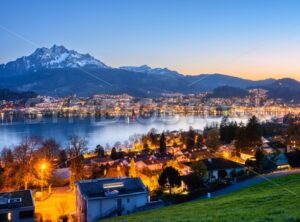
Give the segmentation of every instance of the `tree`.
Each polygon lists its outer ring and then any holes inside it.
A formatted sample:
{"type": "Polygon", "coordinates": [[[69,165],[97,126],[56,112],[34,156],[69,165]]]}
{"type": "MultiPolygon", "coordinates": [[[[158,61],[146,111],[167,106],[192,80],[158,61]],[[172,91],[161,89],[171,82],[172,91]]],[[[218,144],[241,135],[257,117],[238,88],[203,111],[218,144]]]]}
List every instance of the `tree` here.
{"type": "Polygon", "coordinates": [[[111,150],[111,155],[110,156],[112,160],[117,160],[119,157],[119,155],[115,147],[114,146],[111,150]]]}
{"type": "Polygon", "coordinates": [[[60,150],[60,151],[58,155],[59,166],[62,167],[66,167],[67,159],[68,161],[67,157],[67,153],[65,149],[64,149],[60,150]]]}
{"type": "Polygon", "coordinates": [[[246,128],[247,127],[241,126],[237,131],[235,143],[236,150],[238,153],[242,151],[243,150],[247,150],[248,148],[248,142],[246,128]]]}
{"type": "Polygon", "coordinates": [[[248,147],[251,148],[256,148],[261,146],[262,144],[262,137],[261,126],[258,119],[254,116],[250,118],[246,127],[246,133],[248,141],[248,147]]]}
{"type": "Polygon", "coordinates": [[[196,161],[192,163],[191,167],[194,173],[201,177],[204,177],[206,172],[207,172],[207,168],[203,161],[201,160],[197,161],[196,161]]]}
{"type": "Polygon", "coordinates": [[[203,178],[199,175],[195,173],[190,173],[192,174],[187,175],[185,179],[185,182],[187,186],[189,191],[191,192],[195,192],[200,189],[203,188],[204,184],[203,182],[203,178]]]}
{"type": "Polygon", "coordinates": [[[287,145],[294,148],[299,147],[300,147],[300,126],[299,124],[291,123],[288,128],[287,133],[288,134],[287,139],[287,145]]]}
{"type": "Polygon", "coordinates": [[[296,150],[292,152],[287,153],[287,155],[289,162],[290,166],[294,168],[299,167],[300,167],[300,150],[296,149],[298,150],[296,150]]]}
{"type": "Polygon", "coordinates": [[[1,160],[4,167],[7,166],[11,165],[13,163],[14,159],[13,154],[11,149],[7,148],[3,148],[3,150],[1,152],[1,160]]]}
{"type": "Polygon", "coordinates": [[[177,170],[172,167],[166,167],[163,171],[159,177],[158,182],[161,187],[163,187],[167,186],[169,189],[169,193],[171,196],[172,192],[172,188],[179,187],[181,186],[181,178],[179,173],[178,170],[177,170]]]}
{"type": "Polygon", "coordinates": [[[51,161],[58,157],[60,150],[60,145],[53,139],[48,139],[42,142],[42,146],[39,149],[39,153],[40,153],[42,158],[45,158],[51,161]]]}
{"type": "Polygon", "coordinates": [[[249,120],[246,126],[242,126],[237,130],[235,146],[236,146],[238,152],[242,151],[240,150],[245,150],[256,149],[262,146],[262,137],[261,126],[258,120],[255,116],[254,116],[249,119],[249,120]]]}
{"type": "Polygon", "coordinates": [[[229,122],[228,117],[226,116],[224,116],[221,122],[220,127],[220,141],[223,143],[227,144],[231,143],[234,138],[235,138],[238,127],[236,122],[229,122]]]}
{"type": "Polygon", "coordinates": [[[186,143],[186,148],[189,149],[193,149],[195,145],[195,132],[193,128],[191,127],[190,126],[188,133],[187,132],[186,143]]]}
{"type": "Polygon", "coordinates": [[[256,153],[255,154],[256,163],[257,167],[261,168],[260,167],[262,162],[265,157],[265,155],[261,149],[257,149],[256,153]]]}
{"type": "Polygon", "coordinates": [[[100,157],[105,157],[105,151],[103,147],[99,144],[98,144],[95,149],[95,153],[97,153],[97,156],[100,157]]]}
{"type": "Polygon", "coordinates": [[[27,137],[22,140],[21,144],[15,147],[13,152],[14,160],[15,163],[11,172],[12,173],[10,176],[14,175],[15,179],[15,182],[18,189],[23,188],[27,189],[29,185],[38,185],[39,183],[38,175],[36,171],[36,163],[38,160],[37,155],[36,157],[36,152],[40,143],[40,139],[29,137],[27,137]]]}
{"type": "Polygon", "coordinates": [[[132,158],[130,162],[129,175],[129,177],[133,177],[133,178],[137,177],[136,168],[134,158],[132,158]]]}
{"type": "Polygon", "coordinates": [[[195,148],[197,149],[201,149],[203,146],[203,136],[200,134],[198,134],[196,138],[195,148]]]}
{"type": "Polygon", "coordinates": [[[81,180],[84,178],[83,171],[83,155],[87,150],[87,141],[84,139],[77,136],[71,136],[69,139],[69,151],[71,166],[70,165],[71,175],[71,184],[72,184],[76,181],[81,180]]]}
{"type": "Polygon", "coordinates": [[[212,129],[208,131],[206,141],[206,145],[209,149],[210,148],[214,150],[217,150],[220,144],[219,139],[219,133],[218,129],[212,129]]]}
{"type": "Polygon", "coordinates": [[[166,153],[166,145],[164,133],[162,133],[160,139],[160,152],[162,153],[166,153]]]}

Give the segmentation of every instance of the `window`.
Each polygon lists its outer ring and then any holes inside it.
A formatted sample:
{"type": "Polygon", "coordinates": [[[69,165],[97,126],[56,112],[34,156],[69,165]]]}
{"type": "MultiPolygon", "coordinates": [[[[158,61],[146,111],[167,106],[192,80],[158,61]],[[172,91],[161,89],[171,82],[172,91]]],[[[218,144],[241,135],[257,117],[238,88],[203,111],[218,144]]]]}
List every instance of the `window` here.
{"type": "Polygon", "coordinates": [[[0,221],[8,221],[8,213],[1,213],[0,216],[0,221]]]}
{"type": "Polygon", "coordinates": [[[34,213],[33,210],[28,210],[30,211],[23,211],[19,212],[19,219],[33,218],[34,217],[34,213]]]}

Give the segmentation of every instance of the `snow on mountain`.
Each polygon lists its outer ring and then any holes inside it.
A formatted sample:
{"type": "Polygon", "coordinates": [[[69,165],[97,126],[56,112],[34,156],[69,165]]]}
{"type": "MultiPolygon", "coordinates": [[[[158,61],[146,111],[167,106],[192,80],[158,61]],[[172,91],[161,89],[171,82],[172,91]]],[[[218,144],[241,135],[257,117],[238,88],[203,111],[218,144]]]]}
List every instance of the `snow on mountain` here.
{"type": "Polygon", "coordinates": [[[35,52],[28,56],[24,56],[16,60],[0,66],[0,68],[10,71],[14,70],[14,72],[22,72],[30,70],[35,70],[43,68],[51,69],[56,68],[73,68],[88,67],[107,68],[111,68],[88,54],[81,54],[73,50],[68,50],[63,46],[59,46],[55,45],[50,48],[45,47],[36,49],[35,52]]]}
{"type": "Polygon", "coordinates": [[[152,68],[147,65],[144,65],[140,66],[123,66],[118,68],[121,69],[129,71],[144,73],[151,74],[156,74],[170,76],[178,76],[182,75],[178,73],[178,72],[170,70],[166,68],[152,68]]]}

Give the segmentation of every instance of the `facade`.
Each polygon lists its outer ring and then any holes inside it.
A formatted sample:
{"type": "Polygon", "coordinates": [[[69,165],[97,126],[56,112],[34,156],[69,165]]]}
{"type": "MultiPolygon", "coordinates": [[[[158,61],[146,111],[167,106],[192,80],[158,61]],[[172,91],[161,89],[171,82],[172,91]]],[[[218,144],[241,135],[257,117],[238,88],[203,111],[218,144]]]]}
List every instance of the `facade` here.
{"type": "MultiPolygon", "coordinates": [[[[274,163],[276,164],[277,170],[291,169],[289,168],[291,168],[289,162],[288,158],[287,158],[286,154],[282,153],[278,154],[275,158],[274,163]]],[[[272,156],[268,156],[270,157],[271,160],[272,158],[272,156]]]]}
{"type": "Polygon", "coordinates": [[[34,208],[35,210],[34,202],[31,190],[22,190],[20,191],[16,191],[10,192],[0,193],[0,221],[3,222],[9,221],[10,222],[33,222],[35,221],[34,214],[34,208]]]}
{"type": "Polygon", "coordinates": [[[80,181],[76,183],[76,213],[79,221],[84,222],[94,222],[99,220],[99,219],[122,215],[137,211],[142,207],[146,206],[149,200],[148,190],[142,182],[140,178],[124,178],[104,178],[92,180],[88,180],[80,181]]]}
{"type": "Polygon", "coordinates": [[[236,174],[238,174],[242,172],[244,173],[246,171],[246,167],[242,165],[232,161],[226,159],[220,158],[210,158],[212,159],[207,159],[203,160],[204,165],[205,164],[207,171],[206,175],[205,176],[208,182],[214,182],[215,180],[222,179],[221,176],[221,175],[226,173],[226,177],[231,177],[233,173],[236,174]]]}

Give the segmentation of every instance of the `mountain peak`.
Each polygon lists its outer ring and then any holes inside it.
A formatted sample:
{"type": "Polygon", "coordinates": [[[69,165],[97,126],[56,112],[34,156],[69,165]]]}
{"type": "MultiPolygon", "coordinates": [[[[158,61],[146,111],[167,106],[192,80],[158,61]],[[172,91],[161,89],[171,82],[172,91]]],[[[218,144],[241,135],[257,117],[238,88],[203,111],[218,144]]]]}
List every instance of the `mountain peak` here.
{"type": "Polygon", "coordinates": [[[178,72],[170,70],[166,68],[151,68],[150,66],[146,65],[143,65],[139,66],[123,66],[118,68],[124,70],[136,72],[150,74],[156,74],[170,76],[178,76],[182,75],[178,73],[178,72]]]}
{"type": "Polygon", "coordinates": [[[14,61],[13,61],[1,66],[9,71],[14,70],[14,73],[20,73],[25,71],[42,69],[44,68],[48,69],[61,68],[76,68],[87,67],[106,68],[110,68],[100,61],[88,54],[83,54],[79,53],[74,50],[69,50],[62,45],[58,45],[54,44],[51,48],[41,47],[43,48],[37,48],[32,54],[28,56],[24,56],[14,61]]]}

